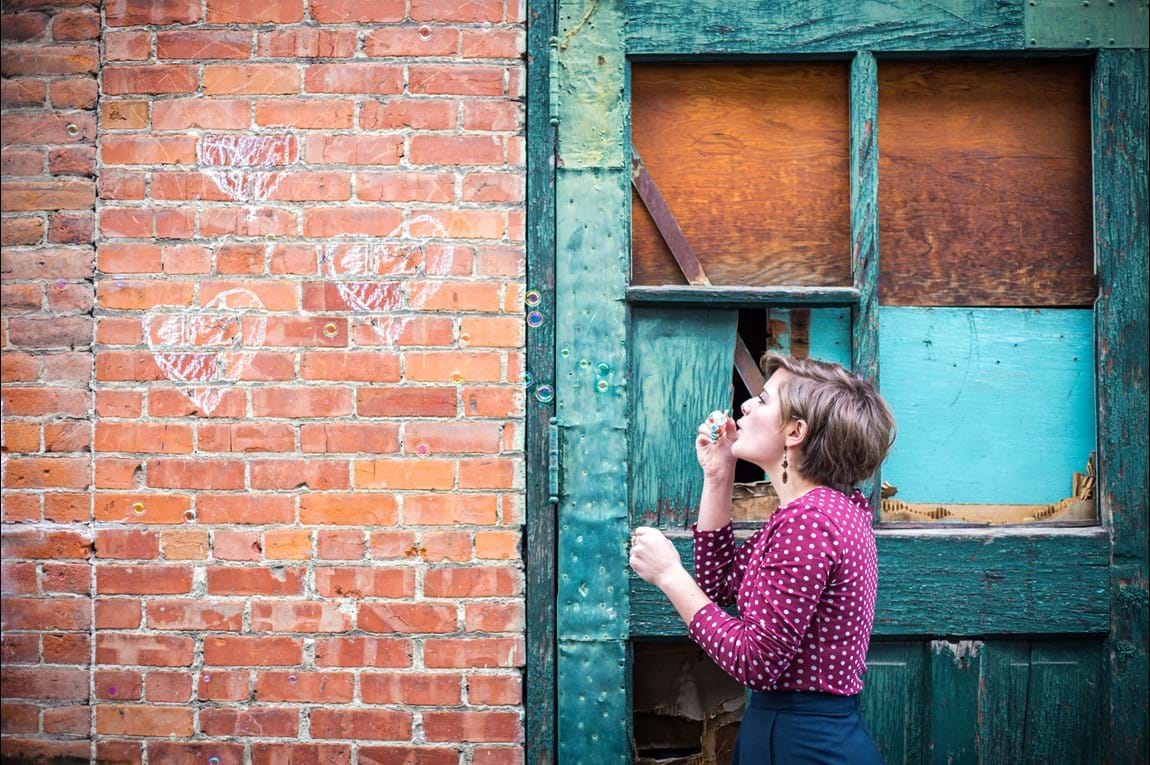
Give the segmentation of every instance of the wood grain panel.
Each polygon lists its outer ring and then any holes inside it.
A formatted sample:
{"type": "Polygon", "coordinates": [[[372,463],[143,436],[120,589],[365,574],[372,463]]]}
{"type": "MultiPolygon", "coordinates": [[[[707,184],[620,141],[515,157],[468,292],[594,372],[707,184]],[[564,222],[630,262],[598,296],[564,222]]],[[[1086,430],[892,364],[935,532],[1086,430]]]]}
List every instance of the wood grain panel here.
{"type": "Polygon", "coordinates": [[[889,305],[992,306],[1091,306],[1097,291],[1093,274],[1089,59],[1055,61],[884,61],[879,64],[879,156],[880,302],[889,305]]]}
{"type": "MultiPolygon", "coordinates": [[[[849,73],[847,61],[746,65],[720,64],[634,64],[632,70],[632,141],[714,285],[758,285],[850,286],[849,73]]],[[[632,283],[646,285],[687,283],[637,195],[632,194],[632,283]]]]}

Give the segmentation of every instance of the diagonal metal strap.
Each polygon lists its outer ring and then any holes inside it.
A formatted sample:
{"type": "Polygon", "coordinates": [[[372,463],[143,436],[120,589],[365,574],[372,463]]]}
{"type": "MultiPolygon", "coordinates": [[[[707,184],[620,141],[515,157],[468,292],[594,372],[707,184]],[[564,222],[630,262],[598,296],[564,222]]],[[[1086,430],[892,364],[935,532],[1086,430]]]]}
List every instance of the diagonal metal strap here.
{"type": "MultiPolygon", "coordinates": [[[[637,151],[632,146],[631,180],[681,270],[690,284],[697,286],[711,286],[701,264],[642,161],[637,151]]],[[[742,381],[751,395],[758,395],[765,383],[760,369],[741,336],[737,334],[734,355],[734,365],[742,381]]]]}

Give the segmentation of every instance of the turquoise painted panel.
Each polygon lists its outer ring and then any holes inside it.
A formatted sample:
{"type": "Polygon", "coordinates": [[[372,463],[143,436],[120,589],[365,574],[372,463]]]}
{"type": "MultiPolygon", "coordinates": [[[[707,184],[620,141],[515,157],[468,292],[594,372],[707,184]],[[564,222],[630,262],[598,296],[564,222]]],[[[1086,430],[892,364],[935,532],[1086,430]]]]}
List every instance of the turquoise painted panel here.
{"type": "Polygon", "coordinates": [[[697,427],[710,411],[729,408],[732,364],[738,317],[738,311],[682,308],[632,308],[631,316],[632,373],[634,400],[631,412],[631,525],[648,525],[663,528],[686,528],[696,517],[702,489],[702,473],[696,461],[694,442],[697,427]]]}
{"type": "Polygon", "coordinates": [[[879,361],[882,372],[882,392],[895,414],[899,435],[882,470],[883,480],[898,487],[897,498],[907,502],[1024,504],[1053,503],[1071,494],[1072,472],[1085,472],[1088,457],[1095,449],[1095,424],[1093,311],[1086,309],[989,309],[893,307],[880,308],[879,361]]]}
{"type": "MultiPolygon", "coordinates": [[[[1062,534],[1009,532],[956,533],[939,530],[882,530],[876,533],[879,567],[879,581],[872,634],[876,636],[1015,634],[1106,634],[1110,628],[1110,536],[1105,528],[1093,527],[1062,534]]],[[[629,577],[631,633],[636,637],[685,636],[687,627],[664,594],[631,573],[629,577]]],[[[689,535],[669,534],[687,571],[693,571],[693,544],[689,535]]],[[[743,541],[751,532],[739,529],[736,536],[743,541]]]]}
{"type": "Polygon", "coordinates": [[[904,0],[898,3],[844,2],[837,0],[779,0],[765,5],[755,0],[627,0],[627,53],[631,55],[739,54],[794,53],[849,51],[1009,50],[1024,48],[1022,2],[1002,2],[998,0],[904,0]]]}
{"type": "Polygon", "coordinates": [[[982,674],[982,662],[985,651],[981,640],[932,640],[929,645],[929,666],[931,694],[929,708],[930,761],[936,763],[950,763],[956,765],[978,762],[977,746],[979,723],[979,687],[982,674]]]}
{"type": "Polygon", "coordinates": [[[1099,733],[1105,729],[1103,709],[1102,641],[1092,642],[1084,645],[1079,642],[1032,641],[1027,696],[1023,729],[1025,733],[1023,762],[1043,763],[1052,762],[1070,762],[1093,763],[1102,762],[1103,738],[1099,733]]]}
{"type": "Polygon", "coordinates": [[[851,349],[851,309],[812,309],[810,313],[809,334],[809,358],[840,364],[848,370],[852,368],[851,349]]]}
{"type": "Polygon", "coordinates": [[[629,683],[625,683],[630,663],[629,641],[612,640],[583,642],[578,640],[561,642],[559,648],[560,666],[567,670],[558,685],[559,747],[559,764],[578,763],[621,765],[632,763],[630,730],[632,695],[629,683]]]}
{"type": "Polygon", "coordinates": [[[1150,9],[1144,0],[1112,0],[1092,3],[1085,0],[1031,0],[1025,4],[1024,26],[1028,47],[1036,49],[1147,48],[1150,37],[1150,9]]]}

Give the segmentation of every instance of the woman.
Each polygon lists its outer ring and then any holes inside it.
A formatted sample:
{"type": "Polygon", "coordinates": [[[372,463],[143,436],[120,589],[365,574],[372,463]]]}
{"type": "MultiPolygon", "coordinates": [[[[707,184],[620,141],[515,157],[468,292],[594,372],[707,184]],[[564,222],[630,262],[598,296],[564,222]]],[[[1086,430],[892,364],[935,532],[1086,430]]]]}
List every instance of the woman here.
{"type": "Polygon", "coordinates": [[[870,505],[855,485],[875,473],[888,452],[896,433],[893,415],[872,384],[833,364],[769,353],[765,356],[766,383],[761,393],[745,402],[738,422],[716,411],[698,429],[695,446],[704,481],[698,521],[693,525],[695,578],[686,572],[672,543],[657,529],[639,526],[633,534],[630,564],[640,577],[665,591],[688,626],[688,634],[723,670],[753,690],[736,740],[732,765],[795,765],[799,763],[883,763],[882,759],[859,714],[858,703],[874,612],[878,568],[870,505]],[[779,495],[780,505],[760,530],[736,550],[731,523],[731,495],[737,458],[763,467],[779,495]],[[718,606],[738,603],[739,618],[732,617],[718,606]]]}

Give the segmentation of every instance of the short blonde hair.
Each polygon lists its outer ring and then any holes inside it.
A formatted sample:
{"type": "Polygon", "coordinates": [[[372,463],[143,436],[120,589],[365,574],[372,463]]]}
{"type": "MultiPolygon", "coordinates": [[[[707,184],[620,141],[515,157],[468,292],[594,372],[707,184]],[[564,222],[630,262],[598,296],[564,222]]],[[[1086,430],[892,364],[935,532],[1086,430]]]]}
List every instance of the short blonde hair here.
{"type": "Polygon", "coordinates": [[[896,436],[896,425],[892,412],[873,384],[836,364],[807,358],[799,359],[768,350],[759,363],[767,379],[780,368],[788,370],[795,377],[779,384],[778,393],[780,405],[781,427],[793,418],[806,421],[808,429],[802,448],[802,463],[793,468],[809,481],[849,494],[852,487],[873,475],[887,456],[896,436]]]}

